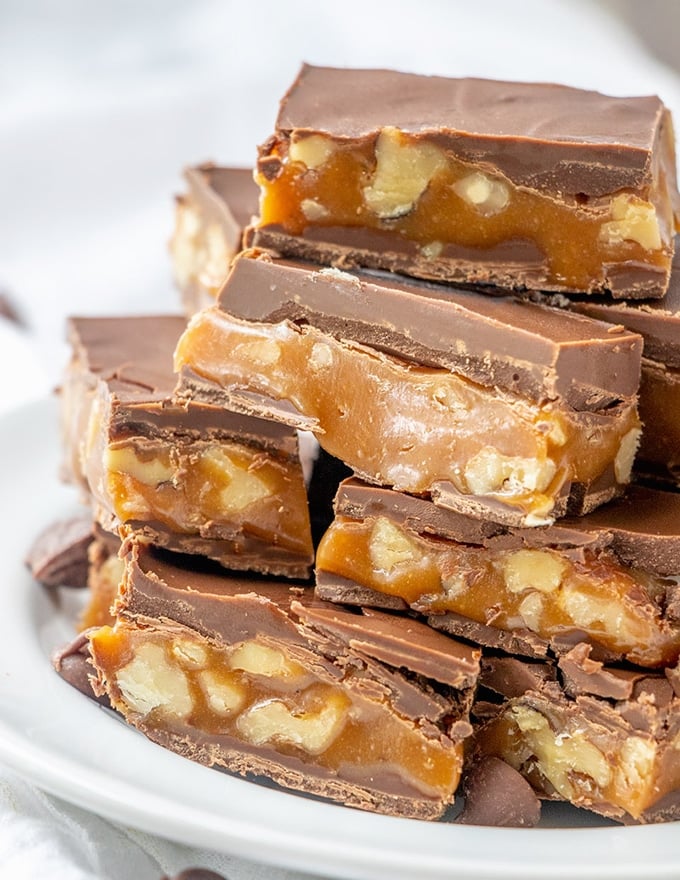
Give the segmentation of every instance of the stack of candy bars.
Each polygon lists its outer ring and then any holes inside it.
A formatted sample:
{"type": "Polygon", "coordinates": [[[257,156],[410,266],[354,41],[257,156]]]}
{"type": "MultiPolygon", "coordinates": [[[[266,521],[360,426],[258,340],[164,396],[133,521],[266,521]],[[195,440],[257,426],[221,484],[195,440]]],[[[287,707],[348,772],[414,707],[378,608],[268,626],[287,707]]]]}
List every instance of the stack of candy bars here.
{"type": "MultiPolygon", "coordinates": [[[[55,658],[60,673],[113,707],[151,739],[189,758],[360,808],[419,818],[440,818],[461,790],[467,798],[459,822],[536,824],[539,799],[563,800],[629,824],[680,818],[680,269],[673,264],[679,210],[671,116],[657,97],[621,99],[564,87],[305,66],[283,99],[274,135],[260,148],[255,173],[206,164],[187,171],[187,192],[178,199],[172,254],[185,317],[81,318],[71,320],[73,358],[61,392],[68,476],[80,486],[96,521],[90,538],[65,527],[73,556],[89,543],[90,601],[79,638],[55,658]],[[315,473],[328,494],[335,463],[352,473],[337,488],[332,521],[316,541],[315,473]],[[313,434],[320,447],[311,480],[298,444],[313,434]]],[[[31,557],[59,583],[70,566],[43,537],[31,557]]]]}

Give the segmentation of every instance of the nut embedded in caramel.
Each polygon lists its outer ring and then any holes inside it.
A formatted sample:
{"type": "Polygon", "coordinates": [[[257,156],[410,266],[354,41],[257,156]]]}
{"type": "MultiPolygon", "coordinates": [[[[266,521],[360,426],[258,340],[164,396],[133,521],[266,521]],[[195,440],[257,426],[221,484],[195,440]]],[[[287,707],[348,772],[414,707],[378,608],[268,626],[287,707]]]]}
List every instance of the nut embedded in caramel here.
{"type": "MultiPolygon", "coordinates": [[[[198,760],[231,766],[220,744],[227,743],[232,757],[238,748],[255,749],[275,762],[277,753],[290,756],[311,774],[315,765],[332,775],[350,770],[350,778],[387,769],[426,800],[449,802],[455,791],[462,767],[462,746],[419,729],[413,721],[399,715],[386,693],[347,689],[326,676],[319,677],[312,657],[304,664],[299,653],[292,657],[283,643],[278,645],[263,639],[249,638],[235,645],[215,646],[186,628],[177,625],[167,628],[159,624],[139,626],[120,619],[113,628],[106,626],[90,634],[90,647],[101,685],[109,695],[113,706],[151,737],[188,737],[207,744],[198,760]]],[[[305,781],[289,777],[287,783],[304,789],[305,781]]]]}
{"type": "Polygon", "coordinates": [[[680,766],[677,760],[677,697],[667,705],[639,696],[615,704],[585,696],[570,701],[554,687],[542,692],[529,692],[508,702],[495,717],[478,731],[476,743],[480,754],[498,756],[522,773],[539,793],[550,798],[563,800],[620,819],[650,821],[645,816],[666,794],[675,790],[680,783],[680,766]]]}
{"type": "Polygon", "coordinates": [[[576,631],[600,648],[643,666],[660,666],[675,663],[680,656],[680,629],[661,615],[666,581],[624,566],[611,555],[586,551],[579,560],[556,548],[491,550],[414,532],[382,515],[355,519],[339,515],[321,540],[317,553],[317,581],[323,588],[324,576],[338,577],[388,596],[398,597],[415,610],[435,617],[450,612],[507,632],[530,630],[547,643],[576,631]]]}
{"type": "Polygon", "coordinates": [[[392,71],[335,69],[305,65],[282,101],[276,133],[261,147],[257,178],[261,188],[260,218],[250,240],[255,247],[271,247],[283,255],[342,265],[387,269],[425,278],[491,285],[513,289],[555,290],[573,293],[609,290],[618,297],[661,297],[667,289],[679,201],[675,180],[675,156],[670,113],[657,98],[615,98],[561,86],[417,76],[392,71]],[[309,212],[304,205],[323,205],[323,211],[309,212]]]}
{"type": "Polygon", "coordinates": [[[590,485],[612,469],[614,461],[621,484],[627,480],[637,440],[638,424],[634,403],[605,413],[576,413],[553,400],[541,406],[514,394],[486,388],[448,370],[419,366],[328,334],[308,324],[298,325],[288,321],[273,323],[240,320],[218,309],[208,309],[194,317],[177,345],[175,364],[188,380],[187,395],[223,393],[226,406],[270,415],[271,405],[256,406],[259,398],[291,404],[275,413],[279,418],[315,431],[321,446],[369,480],[411,493],[431,492],[442,505],[462,504],[468,496],[490,505],[495,517],[504,516],[527,525],[540,525],[552,521],[559,500],[563,510],[572,484],[590,485]],[[441,487],[453,487],[444,500],[441,487]]]}

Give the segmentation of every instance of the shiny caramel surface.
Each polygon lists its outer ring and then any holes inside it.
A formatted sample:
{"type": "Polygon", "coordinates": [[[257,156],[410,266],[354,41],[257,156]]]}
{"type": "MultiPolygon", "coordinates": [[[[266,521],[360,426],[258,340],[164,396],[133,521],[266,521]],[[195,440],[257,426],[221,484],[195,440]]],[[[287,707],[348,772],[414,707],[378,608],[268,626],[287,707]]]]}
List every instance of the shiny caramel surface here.
{"type": "Polygon", "coordinates": [[[384,516],[357,521],[338,516],[321,540],[317,553],[317,570],[329,572],[388,595],[398,596],[416,610],[426,614],[451,612],[503,630],[528,629],[547,640],[574,630],[585,632],[589,640],[642,666],[651,667],[674,664],[680,656],[680,629],[662,618],[660,604],[665,594],[665,581],[622,566],[611,556],[586,552],[583,562],[552,549],[491,550],[416,535],[384,516]]]}
{"type": "Polygon", "coordinates": [[[301,471],[297,464],[273,457],[259,450],[234,443],[214,443],[197,441],[190,444],[168,444],[165,440],[131,439],[109,445],[105,457],[107,491],[114,513],[122,523],[133,521],[157,521],[173,531],[188,534],[201,534],[209,527],[213,532],[220,528],[241,529],[251,536],[285,547],[296,553],[311,555],[310,526],[307,499],[301,471]]]}
{"type": "Polygon", "coordinates": [[[368,773],[379,764],[381,774],[388,769],[426,797],[451,798],[458,784],[462,761],[462,746],[442,742],[419,731],[418,726],[395,713],[385,694],[371,698],[323,679],[309,667],[288,655],[286,647],[259,637],[229,646],[217,646],[184,628],[137,627],[120,619],[113,628],[103,627],[92,635],[90,644],[95,663],[114,706],[131,721],[149,730],[192,732],[200,743],[202,736],[232,736],[249,747],[264,748],[339,772],[348,767],[359,768],[368,773]]]}
{"type": "MultiPolygon", "coordinates": [[[[460,493],[490,497],[522,512],[530,525],[546,522],[565,483],[592,481],[617,462],[624,445],[637,434],[638,421],[634,406],[622,410],[617,417],[579,416],[554,404],[539,406],[521,398],[482,387],[447,370],[415,366],[363,346],[339,340],[309,325],[300,327],[287,322],[269,324],[241,321],[218,309],[206,310],[194,318],[178,343],[175,368],[189,367],[195,374],[228,390],[243,389],[287,402],[309,419],[321,445],[370,480],[412,493],[429,492],[438,481],[451,482],[460,493]]],[[[629,465],[621,467],[620,482],[627,482],[629,465]]]]}
{"type": "Polygon", "coordinates": [[[317,143],[325,139],[316,134],[313,152],[304,141],[278,143],[273,152],[283,161],[279,173],[271,180],[260,174],[258,180],[262,188],[260,226],[280,225],[290,234],[299,235],[311,227],[362,227],[388,231],[416,243],[424,254],[436,255],[446,243],[483,251],[508,241],[522,240],[534,243],[546,261],[551,282],[576,290],[590,290],[606,282],[606,265],[629,261],[667,269],[672,255],[672,209],[668,198],[658,194],[623,194],[633,205],[643,209],[645,219],[635,218],[631,225],[617,226],[622,218],[621,206],[613,200],[591,205],[585,196],[581,203],[571,204],[524,187],[520,187],[493,170],[464,163],[431,142],[386,129],[376,142],[327,142],[324,149],[317,143]],[[420,173],[422,185],[414,187],[404,183],[420,173]],[[392,195],[395,191],[405,194],[401,201],[392,195]]]}

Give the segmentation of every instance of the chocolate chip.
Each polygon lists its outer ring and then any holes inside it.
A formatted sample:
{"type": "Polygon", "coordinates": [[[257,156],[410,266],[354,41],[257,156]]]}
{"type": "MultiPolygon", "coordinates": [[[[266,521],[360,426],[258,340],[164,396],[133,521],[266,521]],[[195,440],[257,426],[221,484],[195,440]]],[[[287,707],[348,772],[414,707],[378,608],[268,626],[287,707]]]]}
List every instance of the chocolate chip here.
{"type": "Polygon", "coordinates": [[[105,706],[111,706],[107,694],[98,695],[93,688],[91,676],[95,670],[89,662],[89,645],[86,631],[80,634],[72,641],[55,652],[52,659],[53,664],[59,676],[72,686],[88,697],[105,706]]]}
{"type": "Polygon", "coordinates": [[[47,587],[65,586],[83,588],[87,586],[88,568],[88,549],[93,537],[91,516],[79,516],[52,523],[38,535],[28,552],[25,561],[34,578],[47,587]]]}
{"type": "Polygon", "coordinates": [[[159,879],[161,880],[229,880],[223,875],[207,869],[199,868],[190,868],[182,871],[174,877],[172,877],[165,875],[159,879]]]}
{"type": "Polygon", "coordinates": [[[463,811],[455,820],[461,824],[514,827],[534,827],[540,819],[540,801],[531,787],[521,774],[500,758],[490,756],[475,762],[468,771],[464,784],[465,804],[463,811]]]}
{"type": "Polygon", "coordinates": [[[6,293],[0,291],[0,317],[5,319],[19,326],[25,326],[25,321],[14,303],[6,293]]]}

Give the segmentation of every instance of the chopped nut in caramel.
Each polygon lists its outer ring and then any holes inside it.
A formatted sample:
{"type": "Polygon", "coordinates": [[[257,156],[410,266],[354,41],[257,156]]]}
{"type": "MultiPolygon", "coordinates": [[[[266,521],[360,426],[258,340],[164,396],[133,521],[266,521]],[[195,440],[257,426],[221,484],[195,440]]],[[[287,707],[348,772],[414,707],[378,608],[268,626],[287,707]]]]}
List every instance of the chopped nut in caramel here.
{"type": "Polygon", "coordinates": [[[309,324],[246,322],[218,309],[208,309],[194,317],[179,342],[174,359],[177,370],[191,373],[189,396],[210,382],[210,394],[223,392],[225,405],[250,412],[259,396],[284,403],[275,415],[316,432],[320,445],[369,480],[412,493],[430,492],[443,505],[461,503],[458,499],[469,495],[491,504],[494,516],[505,514],[519,524],[540,525],[551,521],[559,499],[562,508],[573,484],[589,485],[615,466],[622,485],[629,479],[639,426],[634,404],[622,406],[616,413],[578,413],[553,401],[540,405],[508,392],[484,387],[448,370],[415,365],[359,344],[346,342],[309,324]]]}
{"type": "Polygon", "coordinates": [[[609,816],[645,821],[645,811],[654,809],[655,804],[680,785],[680,764],[677,760],[677,697],[667,706],[650,704],[641,697],[639,711],[636,698],[614,704],[591,698],[567,699],[554,689],[547,693],[529,692],[508,702],[496,716],[477,732],[477,746],[480,753],[500,757],[524,775],[540,795],[564,800],[609,816]],[[645,727],[638,727],[632,721],[636,711],[646,716],[645,727]]]}
{"type": "Polygon", "coordinates": [[[504,288],[553,290],[577,293],[610,290],[617,296],[662,296],[668,284],[678,210],[673,132],[669,111],[655,98],[618,98],[547,84],[526,84],[412,75],[393,71],[337,69],[305,65],[282,102],[276,133],[261,147],[257,178],[261,188],[260,215],[253,245],[274,248],[284,256],[398,271],[418,277],[480,283],[504,288]],[[308,211],[309,202],[323,205],[323,212],[308,211]]]}
{"type": "Polygon", "coordinates": [[[624,566],[610,554],[587,551],[580,560],[558,549],[488,549],[413,532],[384,516],[355,519],[339,515],[321,540],[317,553],[317,578],[322,584],[324,573],[340,577],[383,594],[398,597],[420,613],[437,615],[450,612],[508,632],[527,629],[548,642],[575,631],[594,644],[644,667],[674,664],[680,656],[680,628],[663,617],[661,599],[664,595],[665,581],[624,566]]]}
{"type": "Polygon", "coordinates": [[[305,789],[308,783],[300,773],[323,779],[344,776],[362,786],[361,777],[387,773],[391,779],[384,803],[390,804],[389,790],[427,802],[432,799],[431,809],[440,810],[453,796],[462,770],[462,745],[420,728],[415,721],[399,713],[381,689],[346,687],[342,681],[322,673],[323,660],[302,662],[299,647],[293,656],[286,644],[253,637],[232,645],[218,645],[181,626],[137,625],[120,619],[113,628],[105,626],[90,635],[90,650],[101,681],[114,707],[149,736],[172,747],[173,737],[196,742],[196,759],[239,769],[239,749],[247,756],[253,748],[270,769],[280,760],[283,767],[299,768],[297,774],[283,770],[284,784],[305,789]]]}

